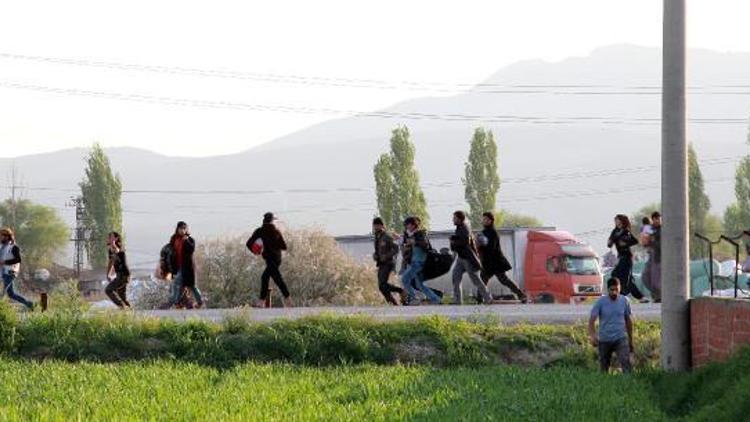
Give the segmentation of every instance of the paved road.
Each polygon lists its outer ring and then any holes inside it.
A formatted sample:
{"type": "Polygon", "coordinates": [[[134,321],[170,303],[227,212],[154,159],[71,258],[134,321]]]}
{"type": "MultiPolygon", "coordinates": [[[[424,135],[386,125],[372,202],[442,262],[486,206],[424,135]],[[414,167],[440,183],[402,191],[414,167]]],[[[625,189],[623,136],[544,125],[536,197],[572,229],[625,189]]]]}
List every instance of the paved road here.
{"type": "MultiPolygon", "coordinates": [[[[509,304],[485,306],[470,305],[458,306],[447,305],[435,306],[391,307],[327,307],[255,309],[219,309],[185,310],[137,311],[136,315],[184,321],[191,319],[199,319],[220,322],[226,317],[243,315],[256,322],[270,322],[281,319],[295,319],[323,314],[344,316],[359,315],[369,316],[379,320],[396,320],[413,319],[424,316],[441,315],[453,319],[497,320],[507,324],[529,323],[534,324],[570,324],[587,320],[591,305],[544,304],[527,305],[509,304]]],[[[661,309],[659,304],[632,304],[633,312],[636,319],[659,322],[661,309]]]]}

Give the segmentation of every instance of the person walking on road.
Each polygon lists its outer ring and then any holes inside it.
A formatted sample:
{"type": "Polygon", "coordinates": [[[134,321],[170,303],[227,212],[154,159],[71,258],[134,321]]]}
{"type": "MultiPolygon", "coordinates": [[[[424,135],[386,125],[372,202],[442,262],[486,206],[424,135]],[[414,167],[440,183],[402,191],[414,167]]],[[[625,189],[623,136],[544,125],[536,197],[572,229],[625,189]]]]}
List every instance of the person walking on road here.
{"type": "Polygon", "coordinates": [[[109,282],[105,289],[105,293],[116,306],[121,309],[125,309],[131,307],[126,297],[126,289],[131,275],[127,262],[125,252],[123,248],[121,235],[115,231],[108,234],[108,252],[109,258],[106,273],[109,282]],[[114,270],[114,276],[111,275],[114,270]]]}
{"type": "Polygon", "coordinates": [[[9,228],[2,228],[0,231],[0,271],[2,278],[4,291],[9,298],[23,304],[30,310],[34,309],[34,303],[14,291],[14,283],[20,271],[20,265],[22,261],[20,247],[16,245],[14,232],[9,228]]]}
{"type": "Polygon", "coordinates": [[[612,354],[616,353],[621,367],[624,373],[629,373],[633,370],[629,354],[634,352],[632,313],[629,301],[620,294],[620,281],[616,278],[610,278],[607,283],[608,294],[599,298],[592,308],[589,319],[588,330],[591,344],[598,349],[600,368],[603,372],[608,372],[610,367],[612,354]],[[599,320],[598,335],[595,328],[597,318],[599,320]]]}
{"type": "MultiPolygon", "coordinates": [[[[478,235],[478,247],[482,270],[481,273],[481,279],[487,287],[489,282],[493,276],[497,278],[500,283],[510,289],[513,294],[523,303],[527,303],[527,296],[505,273],[513,268],[512,267],[502,251],[499,237],[495,225],[495,218],[492,212],[484,212],[482,218],[483,228],[482,232],[478,235]]],[[[477,298],[483,300],[482,296],[478,294],[477,298]]]]}
{"type": "Polygon", "coordinates": [[[174,306],[180,303],[181,297],[185,289],[191,290],[193,296],[197,303],[196,307],[201,308],[204,304],[200,290],[196,287],[196,269],[194,255],[196,246],[195,241],[190,235],[188,225],[184,221],[180,221],[177,225],[174,233],[170,241],[173,249],[173,260],[172,269],[177,272],[173,276],[174,284],[174,288],[171,305],[174,306]]]}
{"type": "Polygon", "coordinates": [[[643,281],[645,286],[650,290],[654,302],[661,303],[661,217],[660,212],[656,211],[651,214],[652,226],[651,233],[644,238],[643,246],[648,248],[648,254],[649,258],[643,270],[643,281]]]}
{"type": "Polygon", "coordinates": [[[621,293],[623,296],[632,295],[635,299],[643,301],[645,296],[634,282],[632,273],[633,267],[633,255],[631,248],[639,243],[637,238],[633,234],[631,230],[631,223],[627,215],[619,214],[614,217],[615,226],[610,235],[607,242],[608,248],[616,247],[618,258],[617,263],[611,272],[611,276],[621,281],[621,293]]]}
{"type": "Polygon", "coordinates": [[[400,304],[393,298],[393,293],[400,294],[402,304],[406,299],[405,291],[401,288],[393,285],[388,282],[391,274],[395,271],[396,265],[396,261],[399,251],[398,246],[391,235],[388,233],[383,221],[380,217],[373,219],[372,226],[374,237],[374,253],[373,258],[376,264],[379,290],[389,304],[396,305],[400,304]]]}
{"type": "Polygon", "coordinates": [[[462,281],[464,273],[468,274],[485,304],[491,304],[493,300],[486,285],[480,278],[478,272],[482,269],[471,230],[466,220],[466,214],[462,211],[456,211],[453,215],[453,222],[456,227],[455,233],[450,239],[451,250],[457,254],[452,276],[454,291],[454,304],[462,305],[462,281]]]}
{"type": "Polygon", "coordinates": [[[407,293],[406,305],[415,305],[419,304],[416,298],[416,290],[421,291],[432,304],[439,304],[441,301],[440,297],[431,289],[424,285],[424,275],[423,271],[427,258],[427,254],[431,247],[426,231],[420,228],[419,220],[415,217],[407,217],[404,222],[405,232],[403,239],[404,244],[403,256],[405,269],[402,275],[402,284],[407,293]]]}
{"type": "Polygon", "coordinates": [[[269,293],[269,282],[272,278],[282,294],[284,306],[289,307],[293,306],[293,304],[290,293],[280,271],[280,267],[282,263],[282,252],[288,249],[282,234],[275,225],[275,217],[273,213],[269,212],[263,215],[262,226],[256,229],[246,243],[247,248],[256,253],[260,253],[266,264],[266,268],[262,274],[261,279],[261,286],[260,297],[255,307],[265,307],[265,303],[269,293]]]}

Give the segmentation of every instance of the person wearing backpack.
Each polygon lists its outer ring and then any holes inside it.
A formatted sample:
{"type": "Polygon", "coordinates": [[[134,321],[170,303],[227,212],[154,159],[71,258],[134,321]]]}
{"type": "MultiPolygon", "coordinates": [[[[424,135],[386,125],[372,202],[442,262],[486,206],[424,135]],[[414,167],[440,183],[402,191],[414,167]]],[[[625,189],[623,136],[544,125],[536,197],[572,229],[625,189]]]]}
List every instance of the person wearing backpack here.
{"type": "MultiPolygon", "coordinates": [[[[523,303],[527,303],[527,296],[505,273],[513,268],[512,267],[502,251],[498,234],[494,224],[496,220],[492,212],[485,212],[482,216],[483,229],[478,236],[478,248],[482,269],[480,276],[486,286],[494,275],[500,283],[510,289],[513,294],[523,303]]],[[[478,298],[483,298],[478,295],[478,298]]]]}
{"type": "Polygon", "coordinates": [[[130,279],[130,271],[127,264],[125,252],[123,248],[121,235],[115,231],[108,234],[108,254],[109,258],[106,273],[109,282],[105,289],[105,293],[116,306],[121,309],[131,308],[131,304],[127,301],[126,292],[127,285],[130,279]],[[114,276],[112,279],[110,274],[114,271],[114,276]]]}
{"type": "Polygon", "coordinates": [[[419,220],[414,217],[409,217],[404,220],[405,231],[403,242],[404,248],[403,253],[405,269],[402,275],[402,283],[407,293],[407,305],[417,305],[416,292],[415,288],[422,292],[432,304],[440,304],[441,300],[439,296],[431,289],[424,285],[424,266],[427,259],[427,255],[431,247],[426,230],[419,228],[419,220]]]}
{"type": "Polygon", "coordinates": [[[202,295],[196,284],[196,277],[194,253],[195,251],[195,241],[190,235],[187,223],[180,221],[177,225],[175,231],[170,240],[170,244],[173,250],[171,267],[175,272],[173,277],[174,281],[174,289],[171,301],[172,306],[178,305],[185,289],[191,290],[193,296],[197,303],[196,307],[200,308],[204,306],[202,295]]]}
{"type": "Polygon", "coordinates": [[[246,243],[247,248],[256,255],[258,250],[265,261],[266,267],[261,277],[261,286],[260,297],[256,305],[258,307],[265,307],[265,302],[269,292],[269,282],[272,278],[284,297],[283,302],[285,307],[292,307],[293,303],[290,293],[280,271],[280,267],[282,262],[282,252],[288,249],[282,234],[274,224],[275,218],[272,212],[264,213],[262,226],[256,229],[246,243]]]}
{"type": "Polygon", "coordinates": [[[395,271],[396,263],[396,259],[399,252],[398,246],[391,235],[388,233],[383,221],[379,216],[373,219],[372,226],[374,237],[374,251],[373,258],[376,264],[379,290],[389,304],[394,305],[400,304],[394,298],[392,294],[396,293],[400,295],[402,303],[406,301],[406,295],[403,289],[393,285],[388,282],[391,274],[395,271]]]}
{"type": "Polygon", "coordinates": [[[482,268],[477,252],[471,230],[466,220],[466,214],[462,211],[456,211],[453,215],[453,221],[456,227],[455,233],[451,236],[450,240],[451,250],[456,253],[456,258],[452,275],[454,291],[454,304],[458,305],[462,304],[462,281],[464,273],[467,273],[477,289],[485,304],[491,304],[493,300],[486,286],[479,277],[478,273],[482,268]]]}
{"type": "Polygon", "coordinates": [[[22,261],[20,249],[18,245],[16,245],[14,232],[9,228],[2,228],[0,231],[0,272],[2,276],[3,286],[5,292],[9,298],[21,303],[30,310],[34,309],[35,304],[14,291],[14,283],[20,271],[20,265],[22,261]]]}

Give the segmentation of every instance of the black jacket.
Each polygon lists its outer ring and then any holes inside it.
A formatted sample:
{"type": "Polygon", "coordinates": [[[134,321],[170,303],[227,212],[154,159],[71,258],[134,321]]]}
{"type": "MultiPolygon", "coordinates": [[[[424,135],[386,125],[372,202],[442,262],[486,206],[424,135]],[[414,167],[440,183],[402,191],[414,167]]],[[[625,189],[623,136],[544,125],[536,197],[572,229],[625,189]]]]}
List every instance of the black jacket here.
{"type": "Polygon", "coordinates": [[[499,272],[504,272],[509,271],[512,267],[502,251],[500,244],[500,240],[497,231],[493,225],[484,229],[481,233],[487,240],[487,245],[478,244],[480,256],[483,269],[488,272],[493,274],[499,272]]]}
{"type": "MultiPolygon", "coordinates": [[[[182,249],[182,267],[178,269],[176,254],[172,253],[172,261],[171,266],[175,273],[180,272],[182,273],[182,283],[183,287],[194,287],[196,283],[196,278],[194,256],[196,246],[195,241],[192,237],[188,236],[184,241],[182,249]]],[[[172,243],[172,247],[174,248],[174,243],[172,243]]]]}
{"type": "Polygon", "coordinates": [[[127,264],[126,255],[124,250],[120,250],[119,252],[115,253],[113,251],[109,251],[109,259],[114,270],[117,276],[124,277],[129,277],[131,274],[129,268],[127,264]]]}
{"type": "Polygon", "coordinates": [[[395,264],[396,258],[399,252],[399,249],[397,245],[394,241],[391,235],[385,232],[375,234],[374,245],[374,253],[373,258],[379,268],[381,265],[395,264]]]}
{"type": "Polygon", "coordinates": [[[636,245],[639,243],[637,238],[633,235],[631,231],[627,229],[622,229],[616,228],[612,231],[608,241],[608,246],[610,247],[614,245],[620,258],[625,257],[632,257],[631,247],[636,245]]]}
{"type": "Polygon", "coordinates": [[[467,224],[460,224],[456,226],[455,234],[450,239],[451,248],[460,258],[465,259],[472,263],[477,269],[481,269],[481,263],[478,256],[472,233],[467,224]]]}
{"type": "Polygon", "coordinates": [[[259,238],[263,240],[263,249],[262,256],[266,259],[272,259],[280,261],[282,257],[282,251],[287,250],[287,246],[281,233],[273,223],[265,223],[257,229],[256,229],[246,243],[247,248],[251,248],[252,244],[259,238]]]}
{"type": "Polygon", "coordinates": [[[650,246],[651,248],[651,253],[655,263],[661,263],[661,226],[657,227],[653,227],[654,232],[651,236],[650,246]]]}

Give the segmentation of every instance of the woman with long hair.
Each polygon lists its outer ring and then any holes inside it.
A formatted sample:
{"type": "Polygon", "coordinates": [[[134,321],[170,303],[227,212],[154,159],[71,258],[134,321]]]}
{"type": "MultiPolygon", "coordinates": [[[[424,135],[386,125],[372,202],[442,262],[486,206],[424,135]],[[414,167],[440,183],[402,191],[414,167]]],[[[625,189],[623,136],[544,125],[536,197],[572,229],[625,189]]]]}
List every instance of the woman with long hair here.
{"type": "Polygon", "coordinates": [[[14,291],[14,283],[20,271],[21,257],[20,248],[16,245],[14,232],[9,228],[2,228],[0,231],[0,272],[2,276],[3,287],[9,298],[21,303],[31,310],[34,310],[34,304],[30,301],[14,291]]]}
{"type": "Polygon", "coordinates": [[[632,274],[633,266],[633,255],[631,248],[639,243],[638,239],[631,233],[631,223],[627,215],[619,214],[614,217],[615,227],[611,233],[607,243],[608,248],[615,247],[618,255],[618,261],[610,276],[621,280],[621,294],[624,296],[631,294],[635,299],[642,300],[644,297],[642,293],[634,282],[632,274]]]}
{"type": "Polygon", "coordinates": [[[118,308],[123,309],[130,308],[130,304],[127,300],[126,295],[126,291],[127,285],[130,279],[130,272],[123,247],[122,236],[117,232],[114,231],[109,233],[107,242],[109,259],[107,267],[107,278],[109,282],[104,291],[110,299],[118,308]]]}
{"type": "Polygon", "coordinates": [[[169,241],[173,251],[172,258],[172,268],[175,272],[174,277],[174,288],[173,295],[171,299],[171,305],[174,306],[179,303],[183,295],[183,290],[191,290],[193,296],[197,303],[196,307],[201,308],[204,304],[200,290],[196,287],[196,276],[194,255],[195,249],[195,240],[191,237],[187,223],[181,221],[176,224],[175,232],[169,241]]]}

